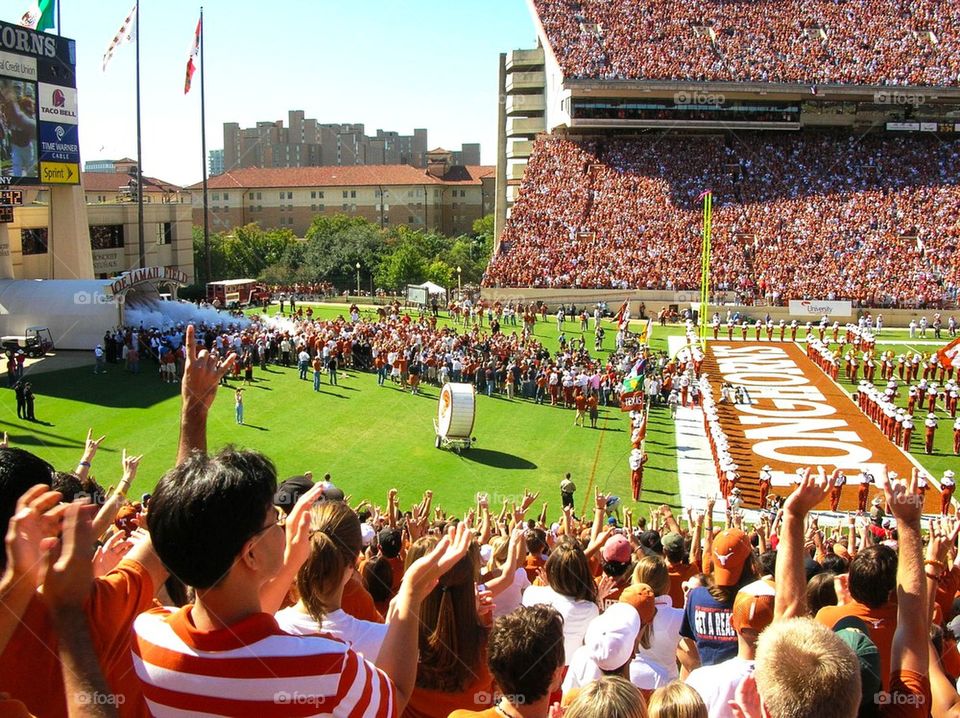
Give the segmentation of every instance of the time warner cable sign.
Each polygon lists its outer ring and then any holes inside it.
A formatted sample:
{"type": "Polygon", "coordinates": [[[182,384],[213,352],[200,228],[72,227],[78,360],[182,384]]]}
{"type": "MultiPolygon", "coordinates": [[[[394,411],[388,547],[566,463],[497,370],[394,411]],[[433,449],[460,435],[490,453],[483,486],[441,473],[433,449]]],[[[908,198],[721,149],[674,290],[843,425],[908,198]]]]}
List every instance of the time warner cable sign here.
{"type": "Polygon", "coordinates": [[[80,184],[80,164],[76,78],[76,53],[74,40],[43,33],[38,33],[18,26],[0,22],[0,185],[80,184]]]}

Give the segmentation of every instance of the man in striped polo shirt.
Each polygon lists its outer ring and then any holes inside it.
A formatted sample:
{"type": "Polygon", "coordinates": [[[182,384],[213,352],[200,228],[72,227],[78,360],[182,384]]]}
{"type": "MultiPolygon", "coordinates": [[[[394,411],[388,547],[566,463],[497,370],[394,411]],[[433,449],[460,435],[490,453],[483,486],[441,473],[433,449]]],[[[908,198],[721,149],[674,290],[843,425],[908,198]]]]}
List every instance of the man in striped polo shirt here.
{"type": "Polygon", "coordinates": [[[149,709],[154,716],[227,715],[263,718],[319,715],[387,717],[400,715],[412,691],[416,674],[418,647],[417,616],[420,604],[440,576],[466,554],[472,537],[465,526],[442,540],[432,552],[413,565],[390,610],[390,630],[383,643],[378,669],[336,639],[319,636],[292,636],[282,631],[262,599],[272,591],[271,580],[282,579],[289,585],[285,566],[302,564],[309,553],[310,506],[322,490],[310,491],[290,514],[287,528],[272,503],[277,484],[274,465],[260,453],[226,448],[212,457],[196,451],[160,480],[151,498],[149,528],[158,555],[171,572],[196,590],[196,602],[180,609],[160,608],[140,615],[134,625],[134,664],[149,709]]]}

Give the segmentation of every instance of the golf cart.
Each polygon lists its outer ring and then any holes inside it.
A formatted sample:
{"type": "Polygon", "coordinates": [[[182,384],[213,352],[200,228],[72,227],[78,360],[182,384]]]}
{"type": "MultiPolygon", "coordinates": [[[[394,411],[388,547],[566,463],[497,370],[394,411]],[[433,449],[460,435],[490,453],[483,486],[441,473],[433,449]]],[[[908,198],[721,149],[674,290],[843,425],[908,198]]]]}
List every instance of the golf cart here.
{"type": "Polygon", "coordinates": [[[22,350],[28,357],[34,358],[43,356],[54,348],[52,336],[48,327],[35,326],[27,328],[23,336],[11,335],[0,338],[4,352],[15,353],[22,350]]]}

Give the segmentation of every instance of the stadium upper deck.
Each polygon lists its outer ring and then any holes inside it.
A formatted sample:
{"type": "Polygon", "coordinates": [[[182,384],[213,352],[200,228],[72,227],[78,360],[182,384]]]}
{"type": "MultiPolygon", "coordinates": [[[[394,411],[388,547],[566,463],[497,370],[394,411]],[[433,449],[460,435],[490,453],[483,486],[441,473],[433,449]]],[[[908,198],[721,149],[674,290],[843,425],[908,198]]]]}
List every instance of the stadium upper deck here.
{"type": "Polygon", "coordinates": [[[896,0],[699,0],[694,3],[654,0],[531,0],[541,27],[566,79],[789,83],[859,85],[960,86],[960,3],[943,0],[918,0],[907,3],[896,0]]]}

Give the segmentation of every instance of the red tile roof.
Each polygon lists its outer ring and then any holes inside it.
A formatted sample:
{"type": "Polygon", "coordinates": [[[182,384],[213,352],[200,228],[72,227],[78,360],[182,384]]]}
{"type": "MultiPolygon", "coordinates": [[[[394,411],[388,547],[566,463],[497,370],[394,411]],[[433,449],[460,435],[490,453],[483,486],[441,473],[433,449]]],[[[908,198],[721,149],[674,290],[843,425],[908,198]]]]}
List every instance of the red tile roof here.
{"type": "MultiPolygon", "coordinates": [[[[208,180],[208,189],[229,189],[307,187],[341,187],[415,185],[480,185],[482,178],[495,176],[495,166],[478,166],[452,167],[442,180],[426,174],[426,170],[406,165],[361,165],[299,168],[246,168],[229,171],[208,180]]],[[[203,186],[200,182],[186,188],[195,191],[203,186]]]]}
{"type": "MultiPolygon", "coordinates": [[[[133,178],[125,173],[87,172],[81,172],[82,187],[89,192],[117,192],[120,187],[124,187],[133,178]]],[[[144,192],[155,192],[172,193],[183,191],[182,187],[153,177],[143,176],[144,192]]]]}

